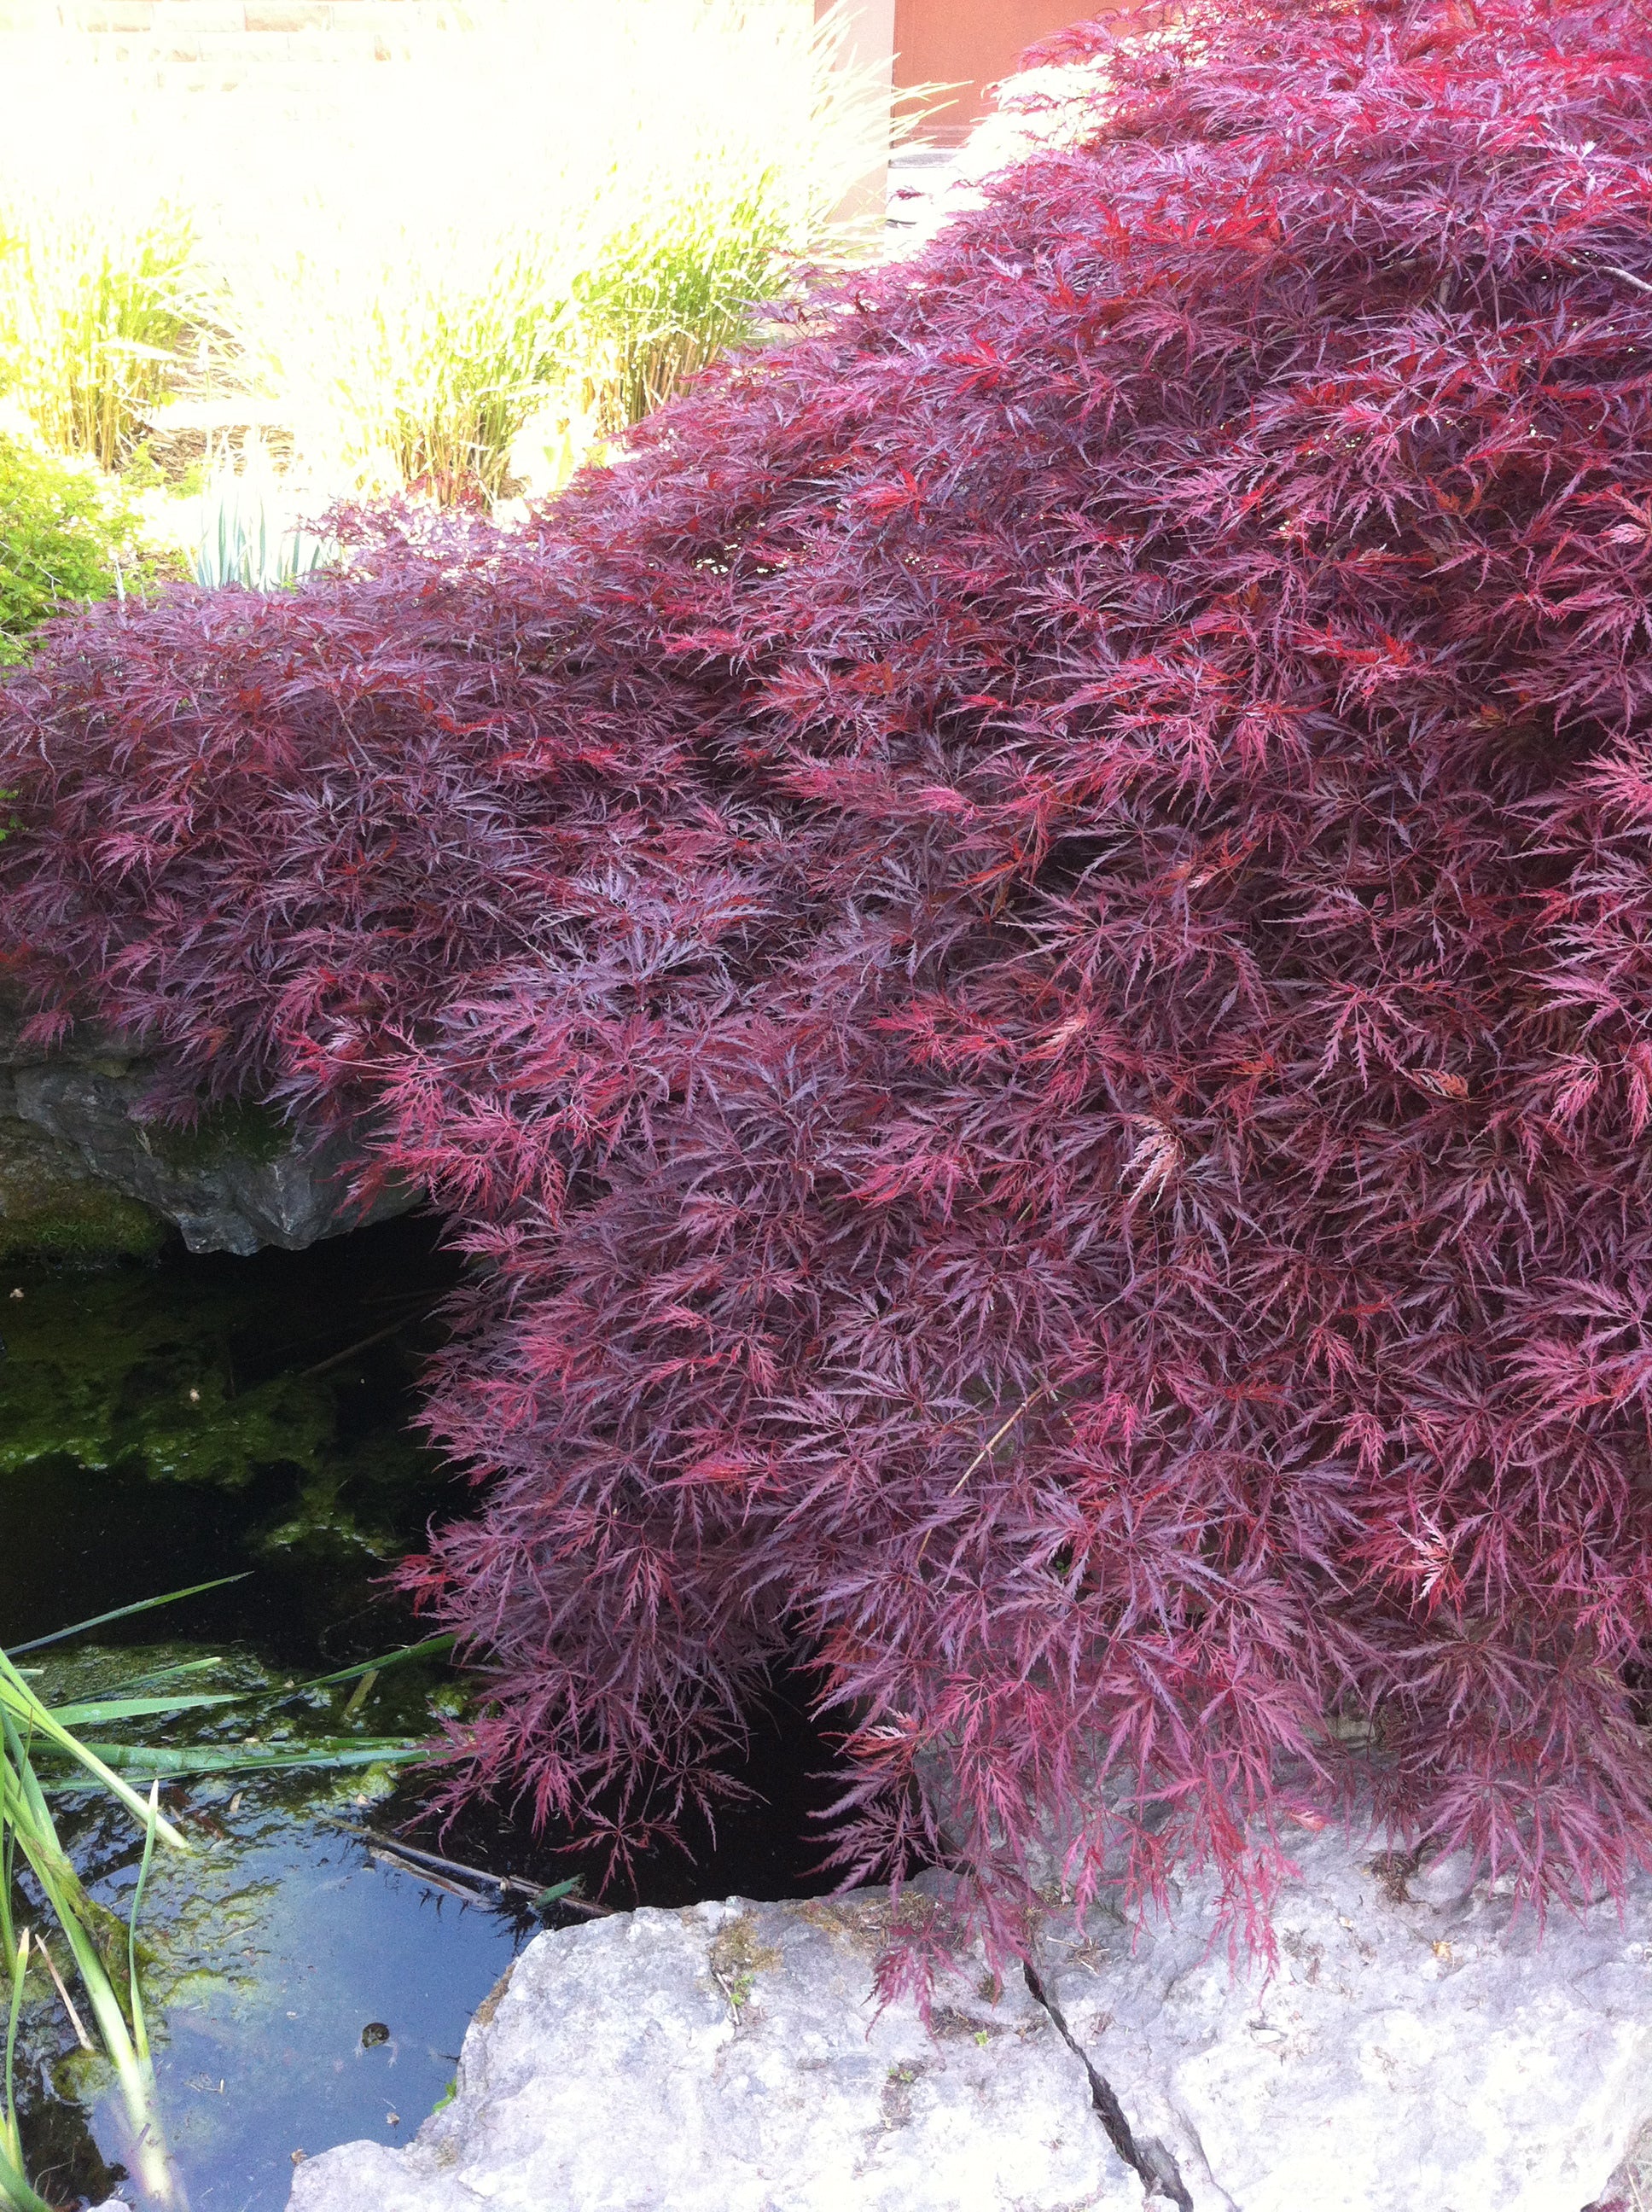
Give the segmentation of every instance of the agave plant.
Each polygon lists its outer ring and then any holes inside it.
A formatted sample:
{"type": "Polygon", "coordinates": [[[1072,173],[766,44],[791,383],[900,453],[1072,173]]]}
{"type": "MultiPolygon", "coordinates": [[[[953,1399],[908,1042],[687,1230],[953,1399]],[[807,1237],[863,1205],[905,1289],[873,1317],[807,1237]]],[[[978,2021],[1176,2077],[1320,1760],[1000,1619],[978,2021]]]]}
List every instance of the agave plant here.
{"type": "MultiPolygon", "coordinates": [[[[212,1662],[197,1662],[143,1686],[150,1694],[117,1693],[53,1705],[44,1700],[18,1657],[116,1620],[222,1586],[210,1583],[129,1606],[0,1655],[0,1958],[9,1986],[3,2069],[0,2080],[0,2205],[9,2212],[52,2212],[27,2177],[15,2092],[15,2046],[27,1976],[38,1953],[82,2043],[93,2043],[40,1928],[22,1921],[16,1881],[21,1855],[47,1917],[66,1943],[101,2049],[112,2067],[130,2131],[130,2158],[146,2203],[181,2209],[185,2201],[162,2127],[139,1972],[138,1917],[156,1844],[185,1854],[190,1840],[160,1809],[161,1780],[177,1774],[275,1767],[338,1768],[407,1760],[421,1748],[410,1739],[311,1738],[290,1746],[248,1738],[238,1746],[87,1741],[88,1735],[141,1721],[147,1726],[248,1699],[246,1690],[216,1691],[196,1686],[212,1662]],[[90,1785],[104,1791],[125,1810],[143,1838],[139,1870],[125,1925],[88,1894],[60,1837],[49,1802],[52,1793],[90,1785]],[[148,1781],[147,1796],[124,1777],[131,1772],[148,1781]]],[[[298,1686],[298,1692],[361,1680],[404,1657],[429,1655],[451,1641],[442,1638],[298,1686]]]]}
{"type": "Polygon", "coordinates": [[[189,564],[197,583],[210,587],[234,585],[264,592],[288,588],[334,557],[334,549],[324,537],[284,521],[278,483],[262,445],[248,434],[239,470],[226,453],[210,474],[202,497],[199,536],[189,564]]]}

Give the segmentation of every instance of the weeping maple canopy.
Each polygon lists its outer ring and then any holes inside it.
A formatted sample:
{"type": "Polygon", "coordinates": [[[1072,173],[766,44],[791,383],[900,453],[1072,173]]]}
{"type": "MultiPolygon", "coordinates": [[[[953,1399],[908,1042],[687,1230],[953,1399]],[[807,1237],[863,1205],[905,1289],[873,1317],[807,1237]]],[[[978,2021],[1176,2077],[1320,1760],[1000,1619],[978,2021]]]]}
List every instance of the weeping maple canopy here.
{"type": "Polygon", "coordinates": [[[1070,33],[1059,51],[1088,88],[1082,130],[1008,173],[920,257],[817,298],[795,334],[717,371],[522,532],[362,524],[350,574],[277,597],[188,593],[67,624],[0,696],[0,775],[18,825],[0,851],[0,927],[46,1032],[85,1012],[153,1042],[179,1110],[203,1092],[374,1120],[367,1173],[417,1177],[477,1262],[428,1398],[431,1432],[483,1485],[477,1513],[437,1531],[407,1583],[492,1672],[489,1706],[452,1744],[454,1790],[509,1788],[625,1841],[706,1791],[769,1668],[800,1654],[844,1737],[835,1863],[866,1875],[915,1844],[979,1876],[978,1909],[1006,1942],[1029,1842],[1056,1820],[1080,1892],[1106,1869],[1152,1887],[1177,1854],[1215,1855],[1238,1898],[1265,1899],[1291,1828],[1363,1790],[1409,1835],[1476,1848],[1534,1894],[1622,1878],[1652,1842],[1641,1713],[1652,1586],[1652,29],[1638,5],[1417,4],[1200,16],[1160,34],[1070,33]]]}

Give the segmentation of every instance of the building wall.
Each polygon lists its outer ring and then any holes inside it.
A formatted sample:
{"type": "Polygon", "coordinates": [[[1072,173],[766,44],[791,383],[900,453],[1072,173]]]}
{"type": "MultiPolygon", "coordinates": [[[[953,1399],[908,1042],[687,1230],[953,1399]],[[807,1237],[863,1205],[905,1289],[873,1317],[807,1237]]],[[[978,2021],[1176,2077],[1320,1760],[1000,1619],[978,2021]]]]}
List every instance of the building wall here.
{"type": "MultiPolygon", "coordinates": [[[[230,84],[273,62],[389,59],[429,29],[452,27],[463,12],[462,0],[0,0],[0,103],[3,103],[6,63],[42,36],[78,45],[132,76],[173,83],[230,84]]],[[[893,94],[926,83],[957,82],[961,88],[923,126],[922,136],[943,143],[959,140],[989,104],[987,87],[1013,70],[1024,48],[1069,22],[1118,6],[1119,0],[815,0],[817,15],[833,7],[847,20],[854,58],[888,70],[893,94]]],[[[593,8],[617,4],[619,0],[589,0],[593,8]]]]}
{"type": "MultiPolygon", "coordinates": [[[[895,88],[894,63],[896,0],[814,0],[817,22],[829,13],[837,19],[842,29],[841,64],[885,88],[892,106],[895,88]]],[[[836,210],[839,221],[858,223],[882,220],[889,193],[888,149],[878,149],[872,164],[836,210]]]]}
{"type": "Polygon", "coordinates": [[[1026,48],[1072,22],[1114,10],[1120,0],[896,0],[893,10],[893,83],[897,93],[926,83],[959,83],[960,89],[924,124],[922,135],[942,143],[963,139],[974,121],[991,106],[988,87],[1013,70],[1026,48]]]}
{"type": "Polygon", "coordinates": [[[131,79],[173,84],[231,85],[276,63],[390,59],[425,31],[451,26],[457,12],[452,0],[0,0],[0,100],[9,58],[15,67],[45,42],[58,53],[67,48],[116,68],[131,79]]]}

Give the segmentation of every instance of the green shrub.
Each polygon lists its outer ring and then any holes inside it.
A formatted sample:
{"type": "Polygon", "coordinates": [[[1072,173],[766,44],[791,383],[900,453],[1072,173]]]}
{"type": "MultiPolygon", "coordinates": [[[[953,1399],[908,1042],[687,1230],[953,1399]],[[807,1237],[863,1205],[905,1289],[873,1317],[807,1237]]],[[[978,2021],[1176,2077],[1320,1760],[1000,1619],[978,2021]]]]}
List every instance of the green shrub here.
{"type": "Polygon", "coordinates": [[[139,520],[123,492],[88,467],[65,463],[0,433],[0,665],[27,659],[33,634],[50,617],[73,605],[152,586],[158,575],[155,556],[141,544],[139,520]]]}

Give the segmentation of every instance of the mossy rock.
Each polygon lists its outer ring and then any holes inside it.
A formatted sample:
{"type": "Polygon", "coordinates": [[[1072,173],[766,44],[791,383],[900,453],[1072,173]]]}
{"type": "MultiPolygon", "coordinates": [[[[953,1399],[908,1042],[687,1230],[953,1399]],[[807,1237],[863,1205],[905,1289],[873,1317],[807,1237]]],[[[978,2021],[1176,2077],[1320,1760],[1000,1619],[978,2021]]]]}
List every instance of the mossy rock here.
{"type": "Polygon", "coordinates": [[[45,1260],[86,1264],[155,1256],[170,1232],[170,1224],[153,1209],[94,1178],[68,1149],[26,1122],[0,1115],[0,1261],[45,1260]]]}
{"type": "Polygon", "coordinates": [[[181,1127],[154,1121],[143,1125],[149,1152],[177,1169],[211,1169],[234,1158],[254,1165],[269,1165],[293,1150],[294,1129],[272,1109],[259,1103],[229,1101],[207,1107],[191,1127],[181,1127]]]}

